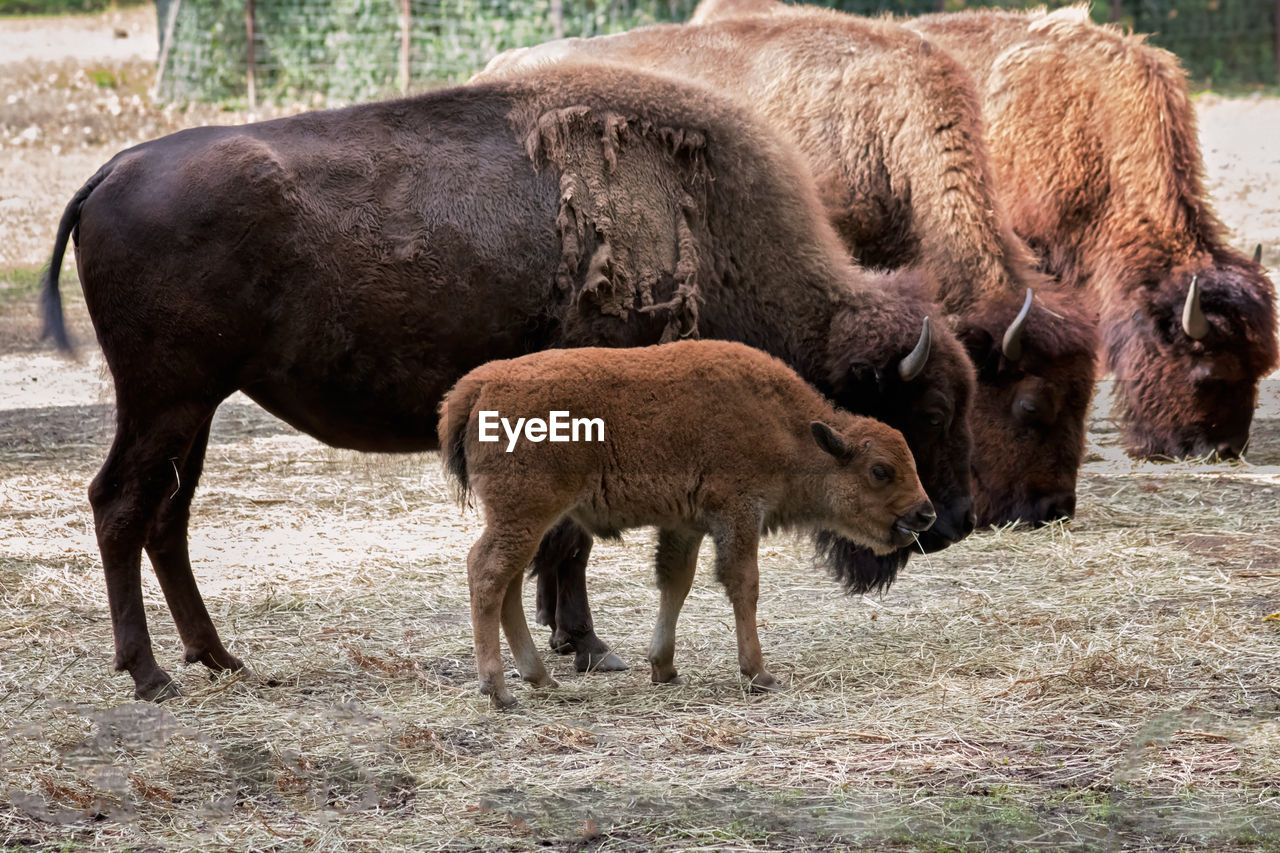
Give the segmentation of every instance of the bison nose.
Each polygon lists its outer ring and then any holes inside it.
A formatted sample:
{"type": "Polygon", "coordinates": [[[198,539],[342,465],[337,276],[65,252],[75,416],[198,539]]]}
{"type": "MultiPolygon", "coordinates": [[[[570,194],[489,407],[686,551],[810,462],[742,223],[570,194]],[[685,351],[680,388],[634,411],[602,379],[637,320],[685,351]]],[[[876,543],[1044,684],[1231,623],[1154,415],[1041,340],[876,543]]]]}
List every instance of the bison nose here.
{"type": "Polygon", "coordinates": [[[899,516],[895,526],[914,532],[922,532],[930,528],[936,519],[936,513],[931,503],[926,501],[909,512],[899,516]]]}
{"type": "Polygon", "coordinates": [[[1216,445],[1215,452],[1220,459],[1234,459],[1239,458],[1243,451],[1247,439],[1241,440],[1231,440],[1220,442],[1216,445]]]}
{"type": "Polygon", "coordinates": [[[1076,497],[1074,492],[1046,496],[1036,501],[1035,506],[1035,518],[1027,520],[1039,523],[1046,523],[1062,519],[1069,519],[1073,517],[1076,509],[1076,497]]]}

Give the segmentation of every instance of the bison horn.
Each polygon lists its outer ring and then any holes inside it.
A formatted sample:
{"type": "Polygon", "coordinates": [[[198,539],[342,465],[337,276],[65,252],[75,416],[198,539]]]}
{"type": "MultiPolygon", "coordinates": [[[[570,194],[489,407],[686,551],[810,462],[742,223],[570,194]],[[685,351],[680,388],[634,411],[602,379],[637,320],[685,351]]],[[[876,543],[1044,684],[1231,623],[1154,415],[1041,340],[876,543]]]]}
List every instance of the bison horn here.
{"type": "Polygon", "coordinates": [[[898,368],[901,379],[905,382],[911,382],[921,374],[929,357],[931,346],[930,323],[927,315],[923,320],[921,334],[916,345],[910,353],[900,361],[898,368]]]}
{"type": "Polygon", "coordinates": [[[1182,326],[1187,335],[1194,340],[1201,340],[1206,336],[1209,330],[1209,325],[1201,307],[1200,290],[1196,278],[1193,274],[1182,314],[1182,326]]]}
{"type": "Polygon", "coordinates": [[[1002,341],[1002,352],[1009,361],[1016,362],[1021,358],[1023,349],[1022,345],[1025,331],[1025,326],[1033,301],[1033,291],[1028,287],[1022,308],[1018,314],[1005,332],[1002,341]]]}
{"type": "Polygon", "coordinates": [[[1262,255],[1262,246],[1259,242],[1256,246],[1255,251],[1253,257],[1253,261],[1255,265],[1260,264],[1262,255]]]}

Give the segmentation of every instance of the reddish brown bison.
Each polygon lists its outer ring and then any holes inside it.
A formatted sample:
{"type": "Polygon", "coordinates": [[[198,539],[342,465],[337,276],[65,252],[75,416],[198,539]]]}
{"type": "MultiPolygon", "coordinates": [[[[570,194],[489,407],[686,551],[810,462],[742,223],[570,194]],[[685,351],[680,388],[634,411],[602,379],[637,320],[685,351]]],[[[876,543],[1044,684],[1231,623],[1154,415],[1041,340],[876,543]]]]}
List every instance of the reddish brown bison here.
{"type": "Polygon", "coordinates": [[[1275,295],[1258,262],[1226,246],[1222,227],[1206,200],[1195,124],[1184,73],[1175,57],[1115,28],[1093,24],[1082,7],[1048,14],[983,11],[925,17],[905,23],[944,47],[975,74],[982,95],[994,174],[1016,229],[1043,258],[1046,270],[1082,291],[1100,316],[1102,347],[1107,367],[1113,372],[1129,451],[1142,457],[1236,456],[1245,448],[1260,379],[1277,365],[1275,295]]]}
{"type": "MultiPolygon", "coordinates": [[[[778,690],[779,683],[764,667],[756,625],[759,580],[757,549],[762,531],[795,528],[832,533],[886,555],[902,548],[933,523],[934,512],[919,481],[908,447],[899,432],[879,422],[839,411],[779,360],[739,343],[684,341],[661,346],[624,350],[590,348],[548,351],[483,365],[464,376],[443,401],[438,435],[448,471],[483,505],[486,528],[467,558],[472,618],[480,690],[499,708],[516,704],[504,681],[499,646],[499,621],[523,679],[537,686],[555,686],[534,647],[521,604],[522,575],[547,531],[565,516],[598,536],[616,536],[620,530],[642,526],[659,527],[656,575],[661,596],[656,626],[648,655],[655,684],[676,681],[673,659],[677,618],[693,581],[699,547],[705,535],[716,543],[716,578],[724,585],[734,609],[739,667],[754,691],[778,690]],[[571,435],[570,421],[598,422],[598,434],[571,435]],[[534,422],[523,441],[511,423],[534,422]],[[501,418],[506,442],[492,440],[501,418]],[[560,417],[560,441],[553,440],[557,413],[560,417]]],[[[841,576],[848,568],[837,564],[831,567],[841,576]]]]}
{"type": "MultiPolygon", "coordinates": [[[[187,660],[226,670],[242,666],[220,640],[197,590],[187,551],[189,505],[201,472],[211,416],[221,401],[239,389],[283,420],[331,445],[368,451],[412,451],[436,448],[437,405],[460,376],[481,363],[552,347],[634,346],[690,336],[738,340],[775,353],[840,405],[891,422],[907,434],[940,519],[921,539],[925,548],[941,547],[971,530],[967,416],[973,373],[953,335],[926,325],[930,306],[901,281],[888,286],[849,263],[793,150],[747,114],[710,92],[632,71],[560,68],[514,80],[242,126],[197,128],[148,142],[116,155],[75,194],[61,220],[44,291],[48,331],[65,344],[56,273],[73,234],[84,297],[117,391],[117,432],[107,460],[89,490],[108,588],[118,668],[130,671],[139,697],[157,698],[176,688],[154,658],[142,604],[139,558],[146,549],[176,621],[187,660]]],[[[540,556],[563,573],[560,627],[596,663],[605,648],[590,626],[582,568],[590,537],[565,523],[540,556]]],[[[858,590],[886,584],[906,558],[905,549],[884,557],[839,544],[858,590]]]]}
{"type": "Polygon", "coordinates": [[[857,261],[882,268],[920,263],[939,281],[937,297],[978,370],[978,388],[973,411],[975,508],[979,524],[1048,520],[1072,514],[1084,443],[1084,423],[1095,375],[1096,333],[1091,315],[1055,294],[1033,265],[1034,258],[1007,224],[988,171],[977,96],[970,75],[955,61],[909,30],[885,21],[862,20],[823,9],[783,7],[772,16],[710,22],[702,26],[659,25],[592,39],[568,39],[497,56],[480,79],[565,58],[610,61],[701,80],[755,108],[799,146],[816,178],[830,219],[857,261]],[[1027,288],[1034,288],[1036,301],[1023,313],[1027,288]]]}

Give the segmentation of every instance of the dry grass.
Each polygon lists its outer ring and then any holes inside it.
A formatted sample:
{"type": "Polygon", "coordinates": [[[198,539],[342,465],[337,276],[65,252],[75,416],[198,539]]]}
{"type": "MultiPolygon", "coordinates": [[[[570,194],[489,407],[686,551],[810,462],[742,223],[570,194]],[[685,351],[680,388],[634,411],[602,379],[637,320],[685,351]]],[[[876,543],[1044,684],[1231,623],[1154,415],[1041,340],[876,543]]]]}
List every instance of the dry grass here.
{"type": "MultiPolygon", "coordinates": [[[[803,543],[770,539],[762,555],[761,637],[772,669],[791,683],[781,696],[748,696],[736,673],[730,609],[704,574],[686,606],[677,653],[686,686],[654,687],[642,665],[622,674],[581,676],[548,651],[560,689],[522,692],[517,713],[493,714],[475,691],[463,562],[480,524],[452,504],[434,455],[375,460],[328,449],[286,430],[247,405],[230,405],[220,415],[195,513],[193,556],[215,621],[254,674],[209,681],[199,666],[175,671],[189,695],[158,707],[128,702],[129,680],[110,671],[110,628],[84,488],[104,452],[104,434],[0,450],[0,728],[4,734],[0,840],[91,848],[338,849],[539,847],[763,849],[853,845],[907,849],[1132,848],[1276,849],[1280,844],[1279,625],[1263,618],[1280,609],[1280,521],[1276,520],[1277,469],[1243,465],[1139,465],[1122,459],[1099,423],[1076,522],[1035,531],[995,531],[913,564],[883,599],[848,599],[811,568],[803,543]]],[[[635,534],[595,552],[591,585],[599,630],[633,664],[641,664],[656,602],[649,578],[651,536],[635,534]]],[[[156,584],[146,577],[147,606],[160,657],[176,669],[181,649],[156,584]]]]}

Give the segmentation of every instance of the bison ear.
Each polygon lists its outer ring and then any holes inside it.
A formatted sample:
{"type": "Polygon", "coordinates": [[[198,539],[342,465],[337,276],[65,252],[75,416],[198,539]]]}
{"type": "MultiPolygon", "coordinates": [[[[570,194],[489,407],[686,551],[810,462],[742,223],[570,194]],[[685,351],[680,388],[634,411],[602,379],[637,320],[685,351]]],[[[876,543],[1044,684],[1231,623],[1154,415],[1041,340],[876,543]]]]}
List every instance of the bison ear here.
{"type": "Polygon", "coordinates": [[[856,362],[850,365],[839,391],[841,397],[862,397],[866,399],[873,399],[883,393],[884,387],[883,373],[867,362],[856,362]]]}
{"type": "Polygon", "coordinates": [[[819,447],[842,463],[848,463],[854,456],[854,450],[828,425],[820,421],[811,421],[811,431],[819,447]]]}

